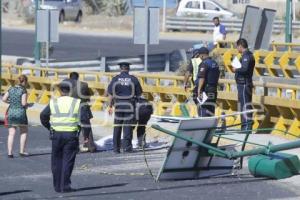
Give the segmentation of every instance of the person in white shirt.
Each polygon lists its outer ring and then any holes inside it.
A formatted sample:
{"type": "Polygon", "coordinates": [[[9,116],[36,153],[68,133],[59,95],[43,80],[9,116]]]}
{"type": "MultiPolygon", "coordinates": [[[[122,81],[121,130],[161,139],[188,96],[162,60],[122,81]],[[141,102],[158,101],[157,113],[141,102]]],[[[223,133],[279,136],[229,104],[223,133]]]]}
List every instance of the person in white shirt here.
{"type": "MultiPolygon", "coordinates": [[[[213,35],[213,42],[215,46],[217,45],[218,41],[224,41],[226,38],[226,30],[224,25],[220,24],[220,22],[219,17],[214,17],[213,20],[214,26],[215,24],[213,35]]],[[[220,47],[223,47],[224,45],[225,44],[220,44],[220,47]]]]}

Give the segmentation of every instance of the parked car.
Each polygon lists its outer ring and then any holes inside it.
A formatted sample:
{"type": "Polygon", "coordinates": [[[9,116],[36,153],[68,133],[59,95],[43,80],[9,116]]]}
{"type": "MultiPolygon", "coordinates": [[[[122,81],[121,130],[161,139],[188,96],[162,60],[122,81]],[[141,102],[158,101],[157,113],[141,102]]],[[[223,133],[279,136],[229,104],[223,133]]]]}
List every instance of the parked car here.
{"type": "Polygon", "coordinates": [[[217,17],[216,16],[224,18],[230,18],[234,16],[234,13],[228,10],[219,4],[214,1],[210,0],[181,0],[176,13],[177,16],[201,16],[209,18],[217,17]]]}
{"type": "MultiPolygon", "coordinates": [[[[82,11],[82,4],[81,0],[44,0],[44,5],[40,5],[41,9],[55,9],[59,10],[59,22],[61,23],[65,21],[66,20],[70,20],[75,21],[79,23],[82,21],[83,12],[82,11]]],[[[35,18],[35,0],[31,0],[31,3],[25,9],[25,17],[27,22],[33,22],[35,18]]]]}

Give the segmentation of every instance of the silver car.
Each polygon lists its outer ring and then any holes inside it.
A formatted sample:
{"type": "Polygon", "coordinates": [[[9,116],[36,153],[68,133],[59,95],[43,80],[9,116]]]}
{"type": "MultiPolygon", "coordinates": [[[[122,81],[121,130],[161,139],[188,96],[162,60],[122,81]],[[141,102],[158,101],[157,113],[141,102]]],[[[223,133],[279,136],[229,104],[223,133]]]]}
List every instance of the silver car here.
{"type": "MultiPolygon", "coordinates": [[[[60,23],[65,22],[63,21],[70,20],[75,21],[79,23],[82,21],[83,12],[82,11],[82,5],[81,0],[44,0],[44,4],[39,6],[42,9],[54,9],[59,10],[59,19],[60,23]]],[[[35,0],[31,0],[31,4],[25,9],[25,17],[27,22],[33,22],[35,17],[35,0]]]]}

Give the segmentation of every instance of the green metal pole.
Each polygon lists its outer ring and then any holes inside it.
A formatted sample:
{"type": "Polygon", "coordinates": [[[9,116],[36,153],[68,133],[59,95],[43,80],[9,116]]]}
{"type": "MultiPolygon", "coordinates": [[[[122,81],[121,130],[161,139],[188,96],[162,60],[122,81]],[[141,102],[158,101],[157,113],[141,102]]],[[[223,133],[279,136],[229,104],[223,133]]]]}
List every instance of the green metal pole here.
{"type": "Polygon", "coordinates": [[[175,137],[192,143],[207,149],[209,153],[214,154],[218,156],[230,159],[235,159],[241,157],[263,154],[267,155],[271,153],[274,153],[280,151],[297,148],[300,148],[300,140],[298,140],[291,142],[286,143],[277,145],[270,145],[266,147],[260,147],[255,149],[244,151],[237,152],[231,151],[225,151],[207,144],[197,141],[194,140],[190,138],[186,137],[178,132],[178,134],[163,128],[158,125],[155,124],[150,127],[175,137]]]}
{"type": "Polygon", "coordinates": [[[39,0],[35,0],[35,44],[34,51],[35,63],[36,67],[39,67],[40,65],[40,44],[37,40],[37,12],[39,8],[39,0]]]}
{"type": "Polygon", "coordinates": [[[285,42],[287,43],[291,43],[292,41],[292,0],[286,0],[286,15],[285,22],[286,20],[285,33],[285,42]]]}
{"type": "Polygon", "coordinates": [[[216,155],[224,157],[229,158],[230,156],[230,152],[227,152],[219,149],[210,145],[197,141],[194,140],[181,135],[180,133],[175,133],[171,131],[167,130],[163,128],[158,125],[155,124],[151,126],[153,128],[160,131],[173,136],[180,139],[190,142],[194,143],[195,144],[205,148],[209,150],[214,154],[218,154],[216,155]]]}
{"type": "Polygon", "coordinates": [[[244,151],[240,152],[228,152],[231,154],[229,158],[233,159],[236,158],[240,157],[249,156],[260,154],[264,154],[268,155],[270,153],[274,153],[280,151],[296,148],[300,148],[300,140],[296,140],[296,141],[286,143],[277,145],[271,145],[267,147],[261,147],[251,150],[244,151]]]}

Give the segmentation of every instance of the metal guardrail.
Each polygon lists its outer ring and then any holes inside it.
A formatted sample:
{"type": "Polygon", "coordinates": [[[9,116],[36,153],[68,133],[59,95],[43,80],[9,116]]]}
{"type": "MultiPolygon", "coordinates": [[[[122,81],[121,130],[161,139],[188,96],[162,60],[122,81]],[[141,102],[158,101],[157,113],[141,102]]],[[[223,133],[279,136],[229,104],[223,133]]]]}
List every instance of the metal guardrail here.
{"type": "MultiPolygon", "coordinates": [[[[300,85],[281,84],[262,81],[255,81],[254,84],[253,102],[255,106],[263,105],[262,112],[264,116],[263,118],[255,116],[254,121],[254,128],[271,127],[280,130],[290,132],[296,136],[300,136],[300,85]]],[[[174,116],[181,115],[180,106],[189,99],[191,95],[190,91],[185,91],[183,87],[183,76],[161,75],[140,73],[136,74],[142,85],[145,96],[155,104],[155,114],[162,115],[169,113],[174,116]]],[[[58,94],[52,90],[54,85],[67,77],[71,70],[51,69],[5,65],[3,68],[3,90],[8,89],[17,79],[19,75],[27,71],[29,80],[30,89],[28,89],[28,101],[43,104],[47,104],[52,96],[58,94]],[[40,76],[35,76],[38,69],[40,76]]],[[[107,101],[106,92],[107,86],[109,82],[116,73],[101,73],[84,71],[86,72],[79,72],[81,80],[88,82],[91,90],[94,95],[91,99],[92,108],[95,110],[100,110],[104,108],[107,101]]],[[[218,104],[217,115],[224,111],[228,114],[237,111],[238,105],[236,87],[235,81],[231,79],[220,79],[220,87],[218,93],[218,104]]],[[[196,116],[197,110],[193,104],[186,104],[191,116],[196,116]]],[[[231,118],[226,121],[228,125],[232,124],[236,124],[240,122],[240,118],[231,118]]],[[[275,130],[271,133],[278,134],[283,134],[275,130]]]]}
{"type": "MultiPolygon", "coordinates": [[[[131,71],[144,71],[144,57],[142,54],[141,56],[131,57],[101,57],[97,60],[78,61],[66,62],[60,62],[50,61],[48,67],[52,68],[61,69],[71,69],[80,71],[85,70],[108,72],[114,72],[119,71],[118,63],[123,62],[127,62],[131,63],[131,71]]],[[[181,50],[175,50],[169,53],[158,54],[148,55],[148,70],[151,72],[172,71],[176,71],[179,67],[181,61],[183,60],[187,61],[185,49],[181,50]]],[[[33,66],[33,59],[27,58],[18,58],[15,63],[18,65],[29,66],[33,66]]],[[[46,67],[46,63],[42,62],[40,67],[46,67]]]]}
{"type": "MultiPolygon", "coordinates": [[[[261,76],[282,77],[290,79],[299,78],[300,74],[300,53],[299,55],[300,48],[300,44],[284,43],[270,43],[270,51],[264,50],[257,50],[253,51],[256,62],[254,72],[256,76],[261,76]]],[[[220,44],[214,50],[214,54],[221,57],[221,63],[224,67],[226,72],[233,73],[232,69],[231,62],[234,57],[239,54],[234,46],[235,42],[227,41],[220,43],[226,43],[228,48],[220,48],[220,44]]]]}
{"type": "MultiPolygon", "coordinates": [[[[166,24],[166,29],[169,30],[193,31],[213,31],[214,27],[214,25],[212,21],[212,19],[201,18],[181,17],[167,17],[166,24]]],[[[221,23],[225,26],[227,31],[230,32],[234,32],[241,31],[242,25],[242,20],[240,19],[230,19],[232,20],[225,19],[221,19],[221,23]]],[[[276,20],[274,23],[273,29],[273,33],[280,33],[284,31],[285,26],[285,22],[276,20]]],[[[300,22],[293,22],[293,30],[300,30],[300,22]]]]}

